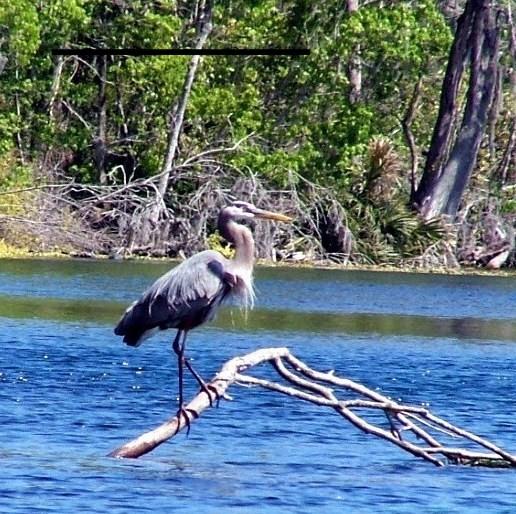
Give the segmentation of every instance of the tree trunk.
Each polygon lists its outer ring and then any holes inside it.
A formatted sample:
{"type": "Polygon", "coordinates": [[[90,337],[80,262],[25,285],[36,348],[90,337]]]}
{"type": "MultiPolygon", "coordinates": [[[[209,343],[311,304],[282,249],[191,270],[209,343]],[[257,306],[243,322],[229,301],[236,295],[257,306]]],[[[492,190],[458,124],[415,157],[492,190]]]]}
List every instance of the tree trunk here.
{"type": "MultiPolygon", "coordinates": [[[[360,101],[362,94],[362,66],[360,54],[360,45],[356,45],[353,49],[348,65],[348,78],[350,85],[349,102],[354,104],[360,101]]],[[[347,0],[346,4],[347,8],[347,12],[351,15],[357,11],[359,7],[359,0],[347,0]]]]}
{"type": "Polygon", "coordinates": [[[451,50],[441,92],[439,110],[430,145],[423,174],[419,186],[412,197],[412,201],[420,210],[429,198],[440,176],[440,167],[448,149],[457,110],[457,98],[465,63],[469,52],[468,42],[469,42],[472,24],[475,15],[473,6],[473,2],[469,1],[464,12],[459,18],[453,44],[451,50]]]}
{"type": "Polygon", "coordinates": [[[106,91],[107,69],[107,56],[99,56],[98,73],[99,86],[98,99],[98,118],[97,135],[94,139],[93,145],[94,149],[94,160],[98,171],[100,185],[107,185],[106,165],[107,149],[106,139],[107,125],[107,112],[106,91]]]}
{"type": "Polygon", "coordinates": [[[516,119],[514,119],[512,123],[506,147],[496,173],[495,177],[500,181],[502,185],[507,184],[516,183],[516,119]]]}
{"type": "Polygon", "coordinates": [[[485,131],[496,84],[499,49],[499,37],[498,20],[489,0],[469,0],[464,13],[460,18],[447,72],[444,80],[440,110],[425,168],[419,187],[414,196],[414,201],[419,211],[427,219],[443,214],[454,217],[469,181],[476,162],[481,141],[485,131]],[[450,146],[450,141],[457,109],[457,94],[465,56],[470,58],[470,77],[465,108],[461,125],[457,132],[454,142],[450,146]],[[449,145],[452,149],[447,156],[449,145]]]}
{"type": "MultiPolygon", "coordinates": [[[[201,56],[198,54],[191,57],[181,95],[171,110],[171,115],[167,151],[161,171],[161,175],[158,187],[158,192],[162,199],[165,196],[178,148],[179,138],[182,128],[187,104],[201,56]]],[[[201,8],[197,26],[197,40],[195,46],[198,50],[202,49],[212,29],[212,9],[211,0],[207,0],[201,8]]]]}
{"type": "Polygon", "coordinates": [[[0,74],[1,76],[3,72],[6,65],[8,61],[8,58],[4,55],[1,52],[0,55],[0,74]]]}
{"type": "MultiPolygon", "coordinates": [[[[20,127],[22,118],[21,107],[19,98],[19,94],[17,91],[14,96],[15,102],[16,114],[20,124],[16,132],[16,138],[21,165],[25,166],[26,162],[25,157],[24,147],[22,135],[20,127]]],[[[15,77],[17,83],[20,79],[19,74],[19,66],[17,58],[15,61],[15,77]]]]}
{"type": "Polygon", "coordinates": [[[411,198],[415,192],[416,177],[419,161],[419,153],[416,144],[415,138],[412,129],[412,125],[415,118],[418,106],[421,99],[421,94],[423,79],[420,77],[414,88],[413,93],[408,106],[407,111],[401,122],[403,132],[408,144],[410,153],[411,161],[410,184],[411,198]]]}
{"type": "Polygon", "coordinates": [[[64,63],[64,56],[58,55],[56,61],[54,68],[49,104],[49,112],[51,120],[55,121],[56,117],[56,105],[60,87],[61,79],[64,63]]]}
{"type": "MultiPolygon", "coordinates": [[[[159,248],[168,237],[168,219],[165,198],[178,150],[179,141],[187,105],[201,56],[197,54],[192,56],[187,71],[181,94],[170,110],[170,119],[167,148],[162,167],[159,174],[159,181],[156,186],[154,196],[142,214],[136,213],[132,222],[133,227],[131,239],[128,244],[130,248],[136,247],[147,248],[153,251],[158,250],[162,253],[166,252],[166,248],[159,248]]],[[[198,8],[196,49],[202,49],[212,29],[212,0],[201,1],[198,8]]]]}
{"type": "MultiPolygon", "coordinates": [[[[516,59],[516,29],[512,13],[511,2],[508,2],[507,13],[508,20],[509,40],[509,51],[512,58],[512,62],[515,63],[516,59]]],[[[514,63],[511,68],[509,78],[513,97],[516,96],[516,66],[514,63]]]]}

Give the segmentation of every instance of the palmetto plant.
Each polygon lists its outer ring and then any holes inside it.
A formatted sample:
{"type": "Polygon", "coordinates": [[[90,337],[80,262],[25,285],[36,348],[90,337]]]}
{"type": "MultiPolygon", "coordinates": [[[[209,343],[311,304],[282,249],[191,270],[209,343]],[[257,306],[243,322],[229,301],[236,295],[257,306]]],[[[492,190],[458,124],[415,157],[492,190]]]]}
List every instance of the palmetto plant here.
{"type": "Polygon", "coordinates": [[[385,138],[374,138],[369,144],[367,165],[363,174],[358,177],[352,189],[353,193],[347,199],[350,228],[356,237],[357,245],[356,249],[357,259],[371,263],[394,262],[402,259],[419,255],[433,242],[440,240],[446,233],[439,220],[433,219],[426,222],[408,207],[407,196],[402,187],[402,164],[390,141],[385,138]]]}

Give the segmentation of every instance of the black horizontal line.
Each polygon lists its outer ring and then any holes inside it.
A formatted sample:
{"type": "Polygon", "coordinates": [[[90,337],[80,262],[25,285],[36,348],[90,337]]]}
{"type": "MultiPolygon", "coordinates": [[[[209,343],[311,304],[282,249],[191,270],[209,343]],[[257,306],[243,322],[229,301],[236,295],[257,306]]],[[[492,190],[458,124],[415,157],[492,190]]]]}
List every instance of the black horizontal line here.
{"type": "Polygon", "coordinates": [[[78,49],[64,48],[52,49],[52,55],[103,56],[111,56],[122,55],[131,56],[194,55],[214,56],[233,55],[293,56],[304,55],[308,55],[311,51],[307,48],[226,48],[204,49],[187,48],[167,49],[122,48],[82,48],[78,49]]]}

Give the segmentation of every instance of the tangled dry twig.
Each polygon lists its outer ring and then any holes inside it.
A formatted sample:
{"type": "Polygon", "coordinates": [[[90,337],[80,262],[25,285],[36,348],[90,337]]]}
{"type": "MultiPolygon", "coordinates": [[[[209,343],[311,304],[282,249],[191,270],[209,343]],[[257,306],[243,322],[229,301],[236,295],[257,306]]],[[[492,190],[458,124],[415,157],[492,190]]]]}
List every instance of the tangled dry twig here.
{"type": "Polygon", "coordinates": [[[36,199],[25,203],[38,206],[9,221],[29,224],[37,222],[48,227],[42,234],[34,234],[44,247],[46,240],[57,247],[71,247],[75,253],[107,254],[111,255],[186,256],[205,249],[209,235],[215,232],[218,212],[221,207],[236,198],[253,202],[263,208],[288,212],[296,218],[296,223],[291,226],[256,225],[257,257],[274,261],[286,259],[315,261],[326,258],[331,252],[333,260],[347,260],[351,252],[351,239],[346,227],[344,211],[329,191],[292,174],[284,189],[273,189],[255,175],[228,168],[216,160],[217,153],[235,150],[231,147],[204,151],[195,158],[191,157],[175,167],[165,199],[155,193],[161,175],[145,178],[127,177],[123,170],[113,170],[107,176],[108,183],[104,185],[80,184],[56,174],[55,183],[0,193],[12,195],[31,195],[36,199]],[[162,198],[157,220],[149,215],[157,198],[162,198]],[[324,241],[333,240],[330,248],[324,241]]]}

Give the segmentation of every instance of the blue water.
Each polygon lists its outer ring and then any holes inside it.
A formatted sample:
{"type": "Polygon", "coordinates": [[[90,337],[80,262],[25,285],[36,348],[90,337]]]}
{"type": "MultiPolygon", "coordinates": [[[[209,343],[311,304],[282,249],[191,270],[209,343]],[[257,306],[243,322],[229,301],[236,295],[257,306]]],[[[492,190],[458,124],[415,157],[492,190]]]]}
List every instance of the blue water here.
{"type": "MultiPolygon", "coordinates": [[[[262,390],[233,387],[230,392],[234,400],[205,412],[193,426],[188,437],[182,433],[139,460],[121,460],[105,457],[112,449],[168,418],[176,408],[176,372],[168,338],[156,337],[137,349],[125,347],[111,330],[122,308],[166,268],[162,265],[80,262],[73,263],[0,261],[0,405],[1,449],[0,513],[53,512],[236,512],[240,513],[273,512],[511,513],[516,511],[516,470],[449,467],[436,468],[357,430],[333,413],[262,390]],[[64,305],[86,299],[86,314],[61,312],[64,305]],[[19,304],[20,297],[34,303],[19,304]]],[[[208,378],[229,358],[264,346],[288,346],[294,354],[319,370],[329,369],[407,403],[428,405],[433,412],[516,453],[516,349],[516,277],[452,277],[382,273],[262,269],[258,273],[259,305],[246,324],[239,316],[193,331],[187,347],[197,369],[208,378]],[[344,329],[337,321],[351,313],[370,315],[368,324],[344,329]],[[483,324],[482,339],[464,329],[472,320],[483,324]],[[444,335],[434,327],[450,321],[444,335]],[[295,314],[308,317],[309,324],[300,324],[295,314]],[[412,319],[396,334],[398,321],[412,319]],[[322,326],[337,318],[330,331],[322,326]]],[[[189,380],[189,395],[196,390],[189,380]]]]}

